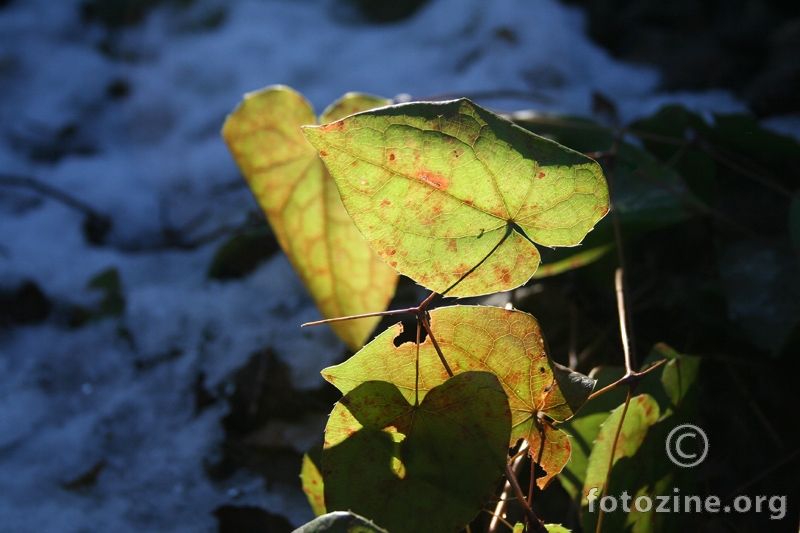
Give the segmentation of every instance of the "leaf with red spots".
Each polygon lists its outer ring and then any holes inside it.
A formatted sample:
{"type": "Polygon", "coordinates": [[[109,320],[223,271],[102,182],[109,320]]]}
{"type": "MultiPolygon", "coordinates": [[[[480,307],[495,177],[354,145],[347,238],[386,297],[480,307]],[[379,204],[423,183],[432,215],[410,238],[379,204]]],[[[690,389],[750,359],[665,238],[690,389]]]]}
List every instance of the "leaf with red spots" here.
{"type": "Polygon", "coordinates": [[[327,509],[350,510],[368,517],[391,532],[412,531],[458,532],[464,529],[493,495],[506,463],[511,418],[507,398],[496,376],[485,372],[464,372],[431,389],[419,405],[411,404],[393,384],[380,381],[364,382],[347,393],[335,407],[327,424],[322,460],[327,509]]]}
{"type": "MultiPolygon", "coordinates": [[[[455,374],[468,371],[484,371],[496,374],[508,397],[512,415],[512,430],[509,443],[513,444],[522,437],[529,441],[532,455],[547,472],[547,476],[538,480],[540,486],[546,486],[570,458],[570,444],[561,431],[538,418],[542,414],[557,422],[569,419],[587,399],[593,388],[594,380],[553,362],[547,354],[538,323],[534,317],[521,311],[479,306],[453,306],[435,309],[430,312],[431,327],[448,363],[455,374]]],[[[346,394],[365,381],[378,380],[393,383],[410,403],[418,395],[422,399],[428,391],[446,381],[448,376],[429,337],[419,346],[419,377],[417,394],[416,357],[416,343],[407,342],[395,347],[394,340],[402,331],[402,324],[397,324],[381,334],[346,362],[322,371],[323,377],[346,394]]]]}
{"type": "MultiPolygon", "coordinates": [[[[260,91],[249,93],[224,123],[222,133],[237,163],[273,229],[278,241],[325,318],[365,313],[385,309],[394,293],[398,277],[396,273],[386,266],[363,239],[345,211],[334,183],[317,153],[303,137],[299,126],[316,122],[312,107],[301,95],[286,87],[272,86],[260,91]]],[[[326,110],[319,119],[323,122],[339,119],[352,112],[361,111],[390,103],[380,98],[349,93],[326,110]]],[[[376,318],[330,324],[340,338],[353,350],[360,348],[380,319],[376,318]]]]}
{"type": "Polygon", "coordinates": [[[346,209],[361,232],[382,258],[399,271],[432,290],[452,296],[472,296],[512,289],[526,282],[536,270],[541,260],[534,242],[546,246],[576,246],[609,209],[608,189],[599,164],[583,155],[531,133],[465,99],[439,103],[408,103],[359,113],[323,126],[302,128],[305,135],[318,150],[338,186],[346,209]]]}

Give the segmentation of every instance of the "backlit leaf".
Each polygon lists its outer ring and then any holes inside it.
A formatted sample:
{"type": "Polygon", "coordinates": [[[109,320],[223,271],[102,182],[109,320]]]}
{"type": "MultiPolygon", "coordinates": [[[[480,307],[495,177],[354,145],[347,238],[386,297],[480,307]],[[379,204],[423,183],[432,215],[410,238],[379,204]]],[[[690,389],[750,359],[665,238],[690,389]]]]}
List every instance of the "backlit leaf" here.
{"type": "Polygon", "coordinates": [[[537,268],[541,258],[533,242],[547,246],[576,246],[608,210],[608,189],[599,165],[585,156],[531,133],[465,99],[439,103],[413,103],[396,105],[356,114],[324,126],[303,128],[306,137],[316,147],[335,180],[344,204],[360,231],[382,258],[397,270],[434,291],[455,296],[472,296],[512,289],[528,281],[537,268]]]}
{"type": "Polygon", "coordinates": [[[371,521],[365,518],[350,512],[338,511],[322,515],[297,529],[292,533],[388,533],[386,530],[379,527],[371,521]]]}
{"type": "MultiPolygon", "coordinates": [[[[278,241],[325,318],[365,313],[385,309],[394,293],[398,276],[374,253],[353,224],[343,207],[336,187],[314,149],[310,146],[301,133],[300,126],[317,122],[311,106],[301,95],[286,87],[272,86],[260,91],[249,93],[225,122],[222,133],[237,163],[271,225],[278,241]]],[[[335,323],[330,326],[353,351],[362,346],[378,322],[377,318],[335,323]]],[[[322,120],[337,120],[347,113],[387,104],[386,100],[351,93],[330,107],[323,115],[322,120]]]]}
{"type": "MultiPolygon", "coordinates": [[[[618,497],[624,493],[633,498],[629,513],[619,504],[616,511],[604,513],[603,532],[630,531],[634,533],[653,533],[663,531],[680,531],[692,523],[693,512],[656,512],[657,497],[699,493],[695,475],[696,469],[679,467],[670,460],[665,448],[670,432],[682,424],[697,424],[698,389],[697,384],[700,358],[680,354],[665,344],[657,344],[643,363],[643,368],[665,358],[669,361],[647,375],[637,388],[647,400],[641,400],[650,406],[655,405],[643,424],[629,434],[625,444],[620,444],[611,475],[607,493],[618,497]],[[654,504],[650,510],[637,510],[632,503],[638,496],[647,496],[654,504]],[[656,422],[648,426],[653,417],[659,417],[656,422]]],[[[564,431],[571,433],[574,445],[579,441],[595,441],[592,457],[596,452],[599,459],[591,459],[592,464],[600,467],[601,472],[584,473],[588,485],[592,485],[607,472],[610,443],[606,438],[597,438],[601,434],[614,433],[623,406],[616,409],[601,426],[595,419],[606,415],[610,406],[620,403],[627,387],[619,387],[588,403],[580,413],[565,424],[564,431]],[[595,406],[602,411],[594,414],[595,406]]],[[[584,531],[595,531],[599,509],[596,501],[593,512],[588,512],[585,492],[579,489],[582,507],[582,523],[584,531]]],[[[624,369],[607,369],[591,375],[598,377],[598,385],[614,380],[624,374],[624,369]]],[[[630,414],[641,419],[642,410],[633,405],[634,397],[627,415],[623,432],[627,431],[630,414]]],[[[571,460],[560,480],[581,475],[571,460]]],[[[699,449],[692,450],[693,441],[682,444],[684,451],[703,452],[699,449]]],[[[596,497],[602,494],[603,485],[597,485],[596,497]]],[[[581,449],[582,445],[575,445],[575,450],[581,449]]]]}
{"type": "Polygon", "coordinates": [[[641,394],[631,399],[616,445],[614,446],[615,437],[625,405],[618,406],[608,417],[601,427],[589,458],[583,490],[582,505],[588,506],[588,496],[598,497],[602,494],[612,454],[614,463],[625,457],[630,457],[634,455],[644,440],[649,428],[658,420],[660,413],[658,403],[649,394],[641,394]]]}
{"type": "MultiPolygon", "coordinates": [[[[430,312],[431,327],[448,363],[455,374],[468,371],[484,371],[496,374],[508,396],[512,415],[511,445],[521,438],[528,439],[532,451],[544,446],[541,463],[548,475],[538,481],[544,487],[569,459],[569,443],[556,428],[539,420],[539,412],[558,422],[569,419],[585,401],[594,386],[594,380],[555,363],[546,354],[539,326],[534,317],[524,312],[493,307],[471,306],[454,306],[435,309],[430,312]]],[[[402,331],[402,324],[396,324],[381,334],[346,362],[323,370],[322,376],[345,394],[365,381],[378,380],[394,383],[409,403],[416,397],[416,344],[408,342],[395,347],[394,340],[402,331]]],[[[423,398],[430,389],[446,381],[448,376],[429,338],[419,346],[419,397],[423,398]]]]}
{"type": "Polygon", "coordinates": [[[613,243],[601,246],[592,248],[576,253],[565,259],[543,265],[534,273],[533,278],[542,278],[557,275],[589,264],[597,260],[613,248],[613,243]]]}
{"type": "Polygon", "coordinates": [[[351,390],[335,407],[329,418],[322,460],[326,502],[329,509],[350,510],[371,518],[394,533],[425,531],[461,531],[493,495],[506,463],[510,423],[510,416],[507,399],[496,377],[486,372],[466,372],[458,375],[430,390],[418,406],[413,405],[390,383],[375,381],[366,382],[351,390]]]}
{"type": "Polygon", "coordinates": [[[316,516],[320,516],[326,513],[326,508],[324,498],[324,490],[323,479],[320,471],[321,457],[321,448],[316,446],[303,456],[301,471],[300,475],[302,484],[302,488],[307,497],[312,510],[316,516]]]}

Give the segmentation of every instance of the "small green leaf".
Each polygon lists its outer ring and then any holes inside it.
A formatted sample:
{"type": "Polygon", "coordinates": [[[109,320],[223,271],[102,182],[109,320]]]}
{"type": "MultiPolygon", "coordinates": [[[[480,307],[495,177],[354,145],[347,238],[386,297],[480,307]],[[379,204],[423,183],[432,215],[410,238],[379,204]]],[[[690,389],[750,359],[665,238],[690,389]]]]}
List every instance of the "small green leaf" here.
{"type": "MultiPolygon", "coordinates": [[[[336,187],[314,149],[306,141],[300,131],[301,125],[315,123],[312,107],[301,95],[286,87],[272,86],[260,91],[248,94],[225,122],[222,133],[237,163],[271,225],[278,241],[325,318],[359,314],[385,309],[394,293],[397,281],[397,274],[378,258],[356,229],[343,207],[336,187]]],[[[375,318],[334,323],[330,326],[353,351],[361,347],[379,320],[375,318]]],[[[386,100],[350,93],[326,111],[324,119],[341,118],[342,113],[387,104],[386,100]]]]}
{"type": "Polygon", "coordinates": [[[505,394],[496,377],[486,372],[465,372],[430,390],[418,406],[411,405],[395,386],[385,382],[372,381],[361,384],[344,396],[331,413],[326,430],[326,440],[322,458],[326,502],[329,509],[348,509],[371,518],[393,532],[414,531],[460,532],[475,516],[493,495],[506,461],[510,426],[510,412],[505,394]]]}
{"type": "Polygon", "coordinates": [[[222,244],[215,253],[208,270],[208,277],[214,279],[234,279],[243,277],[256,269],[259,264],[271,256],[279,249],[274,234],[267,224],[262,224],[257,227],[240,232],[233,236],[222,244]]]}
{"type": "Polygon", "coordinates": [[[322,515],[297,529],[292,533],[388,533],[386,530],[379,527],[371,521],[359,515],[349,512],[338,511],[322,515]]]}
{"type": "Polygon", "coordinates": [[[97,274],[87,283],[87,288],[97,290],[103,293],[102,298],[94,308],[85,308],[78,306],[73,309],[74,314],[73,321],[74,325],[79,327],[87,323],[107,318],[120,316],[125,312],[126,300],[122,291],[122,287],[118,270],[112,267],[97,274]]]}
{"type": "Polygon", "coordinates": [[[576,253],[565,259],[542,265],[534,274],[533,278],[537,279],[556,275],[587,265],[599,259],[609,251],[614,248],[614,243],[592,248],[576,253]]]}
{"type": "MultiPolygon", "coordinates": [[[[511,446],[522,437],[529,441],[532,457],[538,460],[548,474],[538,480],[540,486],[545,487],[569,459],[570,443],[560,431],[539,418],[541,413],[558,422],[569,419],[585,401],[594,387],[594,380],[554,363],[546,353],[539,326],[534,317],[524,312],[494,307],[472,306],[454,306],[435,309],[430,312],[431,327],[448,363],[455,374],[468,371],[488,371],[497,376],[508,396],[512,414],[511,446]]],[[[416,344],[408,342],[395,347],[394,340],[402,331],[402,324],[397,324],[381,334],[346,362],[323,370],[321,375],[345,394],[365,381],[378,380],[393,383],[410,403],[416,396],[416,344]]],[[[421,399],[432,388],[445,382],[448,376],[429,337],[419,347],[419,371],[418,394],[421,399]]]]}
{"type": "Polygon", "coordinates": [[[455,296],[472,296],[512,289],[528,281],[541,261],[534,242],[547,246],[576,246],[608,210],[608,189],[599,165],[585,156],[531,133],[465,99],[447,102],[401,104],[356,114],[324,126],[303,128],[304,134],[319,152],[337,184],[346,209],[363,235],[385,261],[402,273],[434,291],[455,296]]]}
{"type": "Polygon", "coordinates": [[[701,361],[700,357],[689,356],[680,354],[670,347],[662,343],[658,343],[654,348],[655,353],[670,360],[664,365],[661,377],[661,383],[673,407],[679,408],[690,389],[697,379],[701,361]]]}

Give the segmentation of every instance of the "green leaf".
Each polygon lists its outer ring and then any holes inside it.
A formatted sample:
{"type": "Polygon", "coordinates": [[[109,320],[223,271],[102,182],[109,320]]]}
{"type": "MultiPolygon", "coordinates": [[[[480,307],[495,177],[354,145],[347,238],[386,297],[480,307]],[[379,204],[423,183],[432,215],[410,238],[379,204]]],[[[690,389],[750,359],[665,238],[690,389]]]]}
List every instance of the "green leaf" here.
{"type": "Polygon", "coordinates": [[[697,379],[701,361],[700,357],[682,355],[664,343],[659,343],[654,348],[654,355],[669,359],[662,369],[661,383],[671,403],[671,407],[680,408],[684,400],[697,379]]]}
{"type": "Polygon", "coordinates": [[[87,288],[96,290],[102,293],[102,298],[95,306],[87,308],[80,306],[76,306],[72,309],[71,326],[80,327],[88,323],[122,315],[125,311],[126,301],[123,291],[118,270],[112,267],[105,270],[92,277],[87,284],[87,288]]]}
{"type": "Polygon", "coordinates": [[[453,377],[443,384],[430,390],[418,406],[411,405],[395,386],[385,382],[372,381],[361,384],[344,396],[331,413],[326,430],[326,440],[322,458],[326,502],[329,509],[347,509],[372,518],[390,531],[461,531],[493,495],[506,461],[510,426],[510,415],[507,398],[496,377],[486,372],[466,372],[453,377]]]}
{"type": "Polygon", "coordinates": [[[304,454],[302,462],[301,473],[302,488],[315,515],[320,516],[326,513],[323,478],[320,470],[322,449],[318,446],[314,446],[308,453],[304,454]]]}
{"type": "MultiPolygon", "coordinates": [[[[657,496],[691,495],[699,492],[695,477],[695,469],[678,467],[671,462],[666,453],[665,446],[669,433],[679,425],[687,423],[697,424],[696,415],[698,401],[697,380],[700,358],[680,354],[665,344],[657,344],[647,358],[643,366],[667,358],[668,362],[648,375],[640,384],[638,390],[645,392],[657,403],[660,414],[658,421],[649,427],[641,443],[633,454],[624,456],[614,463],[608,491],[609,495],[620,496],[624,491],[634,499],[639,496],[647,496],[655,503],[657,496]]],[[[655,506],[648,512],[638,512],[631,504],[631,512],[627,513],[618,507],[617,512],[605,513],[602,530],[612,532],[629,530],[635,533],[656,533],[662,531],[679,531],[691,521],[691,513],[670,513],[656,512],[655,506]]],[[[597,513],[587,513],[584,499],[583,530],[594,531],[597,513]]],[[[689,443],[684,443],[684,450],[688,452],[689,443]]]]}
{"type": "MultiPolygon", "coordinates": [[[[385,309],[394,293],[398,279],[396,273],[378,258],[361,236],[344,209],[335,186],[316,152],[301,135],[300,125],[316,123],[311,105],[300,95],[287,87],[273,86],[260,91],[248,94],[225,122],[222,133],[237,163],[271,225],[278,241],[325,318],[359,314],[385,309]]],[[[351,349],[356,350],[363,344],[380,319],[376,318],[335,323],[330,326],[351,349]]],[[[364,110],[389,101],[367,96],[349,94],[328,109],[322,118],[326,120],[340,118],[342,114],[354,110],[364,110]]]]}
{"type": "Polygon", "coordinates": [[[208,277],[214,279],[234,279],[243,277],[256,269],[259,264],[271,256],[277,251],[278,247],[274,234],[267,224],[262,224],[256,227],[239,232],[223,243],[215,253],[208,270],[208,277]]]}
{"type": "Polygon", "coordinates": [[[305,135],[321,155],[338,186],[343,202],[358,228],[382,258],[399,271],[432,290],[452,296],[472,296],[512,289],[528,281],[537,268],[541,258],[533,242],[547,246],[576,246],[608,210],[608,189],[599,165],[583,155],[531,133],[465,99],[446,102],[402,104],[359,113],[324,126],[302,128],[305,135]]]}
{"type": "Polygon", "coordinates": [[[553,140],[574,150],[584,153],[607,151],[611,149],[616,139],[612,129],[590,118],[566,115],[549,114],[527,111],[520,111],[511,115],[513,121],[520,126],[536,134],[553,140]]]}
{"type": "Polygon", "coordinates": [[[598,489],[592,494],[599,497],[603,492],[612,452],[614,456],[613,460],[616,464],[621,458],[633,456],[643,441],[650,426],[656,423],[659,417],[659,407],[654,398],[646,393],[632,398],[629,405],[615,448],[614,441],[624,409],[624,405],[619,406],[603,423],[589,458],[581,503],[584,507],[588,505],[588,497],[592,489],[598,489]]]}
{"type": "Polygon", "coordinates": [[[609,251],[614,248],[614,243],[605,245],[587,249],[587,250],[574,254],[567,258],[543,265],[534,273],[533,278],[542,278],[556,275],[587,265],[599,259],[609,251]]]}
{"type": "MultiPolygon", "coordinates": [[[[455,374],[468,371],[486,371],[497,376],[508,397],[512,415],[512,431],[509,444],[513,445],[521,437],[529,441],[531,457],[539,460],[547,475],[537,481],[541,486],[546,486],[569,459],[570,443],[561,432],[539,417],[541,413],[558,422],[569,419],[585,401],[594,387],[594,380],[554,363],[545,351],[543,339],[536,318],[524,312],[494,307],[470,306],[454,306],[435,309],[430,312],[431,327],[448,363],[455,374]]],[[[416,343],[407,342],[395,347],[394,340],[402,331],[402,324],[396,324],[388,329],[344,363],[322,370],[322,376],[346,394],[362,383],[372,380],[380,380],[395,384],[409,403],[416,398],[416,343]]],[[[418,394],[421,399],[432,388],[445,382],[448,377],[431,341],[428,337],[419,347],[419,371],[418,394]]]]}
{"type": "Polygon", "coordinates": [[[304,525],[294,531],[293,533],[389,533],[384,529],[380,528],[371,521],[363,517],[350,512],[337,511],[323,515],[304,525]]]}
{"type": "Polygon", "coordinates": [[[669,105],[663,107],[654,115],[633,123],[630,127],[634,134],[640,137],[645,148],[665,164],[676,169],[684,179],[694,194],[707,204],[713,203],[716,186],[717,165],[709,154],[691,141],[696,137],[706,138],[712,129],[701,116],[678,105],[669,105]]]}
{"type": "MultiPolygon", "coordinates": [[[[624,402],[627,388],[619,387],[604,393],[585,404],[577,415],[560,425],[559,429],[570,436],[571,448],[570,460],[565,466],[559,478],[561,484],[574,500],[578,500],[585,480],[589,455],[602,425],[614,409],[624,402]]],[[[600,367],[594,369],[589,375],[597,380],[595,388],[600,390],[616,381],[625,374],[625,369],[620,367],[600,367]]]]}

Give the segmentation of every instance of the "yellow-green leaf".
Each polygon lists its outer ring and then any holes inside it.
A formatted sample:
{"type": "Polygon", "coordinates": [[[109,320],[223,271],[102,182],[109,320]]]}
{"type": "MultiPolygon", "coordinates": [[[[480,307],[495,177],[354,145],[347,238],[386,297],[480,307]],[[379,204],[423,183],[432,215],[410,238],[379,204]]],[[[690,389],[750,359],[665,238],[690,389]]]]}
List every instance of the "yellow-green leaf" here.
{"type": "Polygon", "coordinates": [[[613,464],[625,457],[630,457],[634,455],[644,440],[649,428],[656,423],[660,415],[659,405],[653,397],[647,394],[642,394],[632,398],[629,405],[615,447],[614,442],[625,407],[624,404],[616,408],[608,417],[601,427],[588,461],[581,502],[583,506],[589,506],[589,499],[597,498],[602,495],[612,453],[613,455],[613,464]]]}
{"type": "MultiPolygon", "coordinates": [[[[237,163],[272,227],[278,241],[325,318],[366,313],[385,309],[396,289],[397,275],[372,250],[351,221],[344,208],[335,185],[316,152],[303,137],[300,126],[317,122],[312,107],[300,94],[284,86],[272,86],[262,90],[248,94],[225,122],[222,133],[237,163]]],[[[353,351],[361,347],[380,319],[376,318],[336,323],[330,326],[353,351]]],[[[389,102],[383,99],[350,93],[327,109],[322,118],[333,121],[353,111],[362,111],[389,102]]]]}
{"type": "Polygon", "coordinates": [[[599,164],[583,155],[531,133],[465,99],[446,102],[402,104],[359,113],[324,126],[303,128],[306,136],[321,155],[336,182],[349,215],[380,256],[399,271],[432,290],[454,296],[472,296],[512,289],[528,281],[537,268],[541,258],[533,242],[547,246],[570,246],[578,244],[608,210],[608,189],[599,164]]]}
{"type": "Polygon", "coordinates": [[[313,512],[317,517],[326,514],[326,507],[324,499],[324,487],[322,475],[319,468],[319,463],[321,463],[321,454],[322,450],[318,446],[313,449],[314,459],[312,459],[312,451],[303,455],[300,478],[301,477],[303,491],[306,495],[313,512]]]}
{"type": "Polygon", "coordinates": [[[363,383],[346,394],[335,407],[328,421],[322,459],[326,503],[330,510],[350,510],[370,518],[391,532],[417,531],[460,532],[475,517],[494,494],[507,460],[510,419],[508,401],[496,377],[486,372],[464,372],[431,389],[419,405],[410,404],[391,383],[372,381],[363,383]]]}
{"type": "MultiPolygon", "coordinates": [[[[538,481],[544,487],[569,459],[569,443],[556,428],[538,418],[541,413],[556,421],[563,421],[571,417],[585,401],[594,386],[594,380],[566,368],[552,361],[545,350],[539,326],[534,317],[524,312],[494,307],[470,306],[454,306],[435,309],[430,312],[431,327],[448,363],[455,374],[468,371],[486,371],[496,375],[508,396],[512,417],[511,445],[524,437],[536,452],[542,448],[541,465],[548,475],[538,481]]],[[[408,342],[395,347],[394,340],[402,331],[402,324],[396,324],[381,334],[346,362],[322,371],[323,377],[345,394],[365,381],[378,380],[393,383],[408,401],[414,403],[416,395],[416,344],[408,342]]],[[[432,388],[446,381],[448,377],[431,341],[428,337],[419,347],[419,375],[418,392],[420,400],[432,388]]]]}

